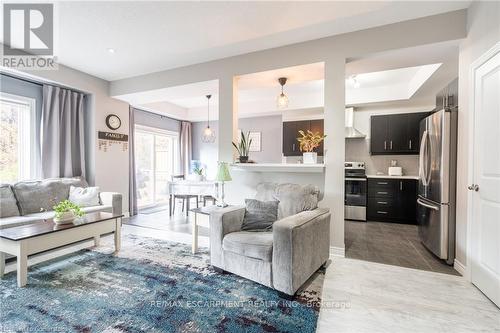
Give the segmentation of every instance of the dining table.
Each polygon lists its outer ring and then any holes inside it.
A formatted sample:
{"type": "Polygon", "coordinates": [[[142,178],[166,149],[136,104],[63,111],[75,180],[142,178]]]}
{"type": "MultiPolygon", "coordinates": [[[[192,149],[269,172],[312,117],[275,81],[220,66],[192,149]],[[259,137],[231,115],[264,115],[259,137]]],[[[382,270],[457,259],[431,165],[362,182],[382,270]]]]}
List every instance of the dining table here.
{"type": "MultiPolygon", "coordinates": [[[[169,213],[171,217],[173,213],[172,206],[174,196],[179,195],[187,195],[206,196],[210,196],[217,197],[217,181],[203,180],[199,181],[195,180],[176,180],[168,182],[169,204],[169,213]]],[[[187,205],[187,211],[189,211],[189,199],[187,205]]]]}

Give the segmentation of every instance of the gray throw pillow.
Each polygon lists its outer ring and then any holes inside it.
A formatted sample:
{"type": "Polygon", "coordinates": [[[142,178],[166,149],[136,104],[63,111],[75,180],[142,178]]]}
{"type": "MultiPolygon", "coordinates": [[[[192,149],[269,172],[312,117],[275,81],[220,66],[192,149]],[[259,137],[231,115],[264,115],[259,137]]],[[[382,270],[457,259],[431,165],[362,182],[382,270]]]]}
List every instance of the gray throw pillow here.
{"type": "Polygon", "coordinates": [[[278,213],[278,209],[279,201],[261,201],[254,199],[245,199],[246,209],[245,214],[242,226],[242,230],[246,231],[253,230],[271,230],[273,222],[277,220],[278,213]]]}
{"type": "Polygon", "coordinates": [[[2,218],[14,216],[20,216],[19,210],[17,205],[17,201],[12,190],[11,185],[7,184],[0,184],[0,217],[2,218]]]}
{"type": "Polygon", "coordinates": [[[36,213],[47,211],[52,211],[52,207],[62,201],[68,199],[69,195],[69,190],[71,185],[78,187],[87,187],[88,185],[84,179],[79,177],[73,178],[54,178],[39,180],[22,181],[17,183],[12,186],[15,195],[18,201],[19,208],[21,215],[36,213]]]}

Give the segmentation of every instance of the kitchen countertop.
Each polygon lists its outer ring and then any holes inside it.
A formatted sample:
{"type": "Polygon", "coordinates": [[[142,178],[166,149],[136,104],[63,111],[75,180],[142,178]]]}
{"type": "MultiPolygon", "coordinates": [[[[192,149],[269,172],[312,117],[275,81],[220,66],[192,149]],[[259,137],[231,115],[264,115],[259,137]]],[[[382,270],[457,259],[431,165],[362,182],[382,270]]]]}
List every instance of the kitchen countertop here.
{"type": "Polygon", "coordinates": [[[324,172],[325,165],[320,163],[316,164],[282,163],[234,163],[230,165],[233,170],[247,171],[254,172],[285,172],[308,173],[320,173],[324,172]]]}
{"type": "Polygon", "coordinates": [[[368,178],[376,178],[395,179],[413,179],[418,180],[419,178],[419,176],[413,175],[393,176],[385,175],[372,175],[368,174],[367,177],[368,178]]]}

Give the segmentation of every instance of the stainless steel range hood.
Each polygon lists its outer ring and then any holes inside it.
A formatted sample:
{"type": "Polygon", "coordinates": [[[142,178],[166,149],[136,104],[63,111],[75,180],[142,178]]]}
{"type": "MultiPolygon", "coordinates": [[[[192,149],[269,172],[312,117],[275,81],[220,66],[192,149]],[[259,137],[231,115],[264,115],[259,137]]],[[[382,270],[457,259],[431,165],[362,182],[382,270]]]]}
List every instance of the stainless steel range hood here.
{"type": "Polygon", "coordinates": [[[366,135],[362,133],[355,128],[354,127],[354,108],[350,107],[352,108],[346,108],[345,111],[345,138],[354,139],[358,139],[364,138],[367,136],[366,135]]]}

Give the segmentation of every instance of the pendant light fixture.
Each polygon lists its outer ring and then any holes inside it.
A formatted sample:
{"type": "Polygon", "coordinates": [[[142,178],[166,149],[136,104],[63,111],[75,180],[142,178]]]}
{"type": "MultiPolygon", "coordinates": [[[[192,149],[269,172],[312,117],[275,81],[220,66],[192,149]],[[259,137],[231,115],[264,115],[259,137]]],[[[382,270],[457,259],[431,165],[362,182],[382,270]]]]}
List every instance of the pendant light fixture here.
{"type": "Polygon", "coordinates": [[[277,105],[278,109],[283,109],[288,107],[288,101],[289,103],[288,97],[284,94],[283,89],[283,88],[287,81],[287,78],[283,77],[281,78],[279,78],[278,81],[281,86],[281,92],[279,96],[278,94],[277,101],[277,105]]]}
{"type": "Polygon", "coordinates": [[[215,132],[210,128],[209,115],[210,110],[209,109],[209,103],[211,96],[212,95],[206,95],[207,101],[207,127],[204,129],[202,137],[202,142],[207,143],[214,143],[215,141],[215,132]]]}

